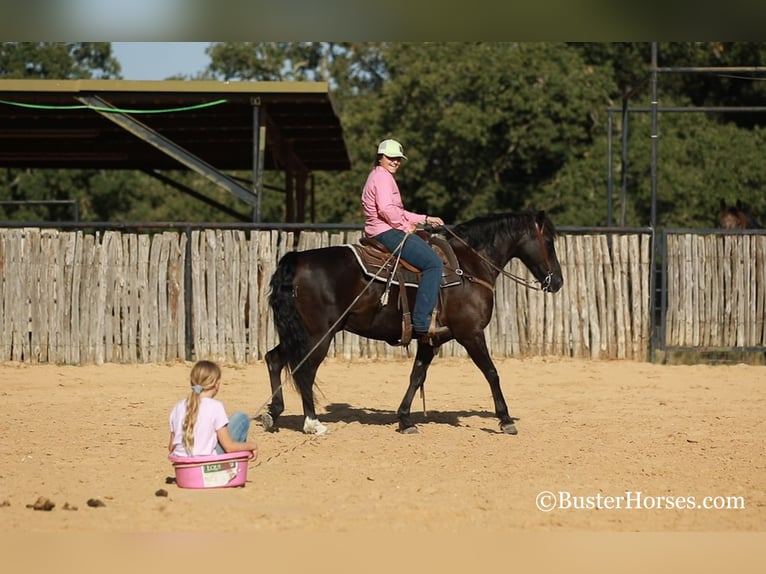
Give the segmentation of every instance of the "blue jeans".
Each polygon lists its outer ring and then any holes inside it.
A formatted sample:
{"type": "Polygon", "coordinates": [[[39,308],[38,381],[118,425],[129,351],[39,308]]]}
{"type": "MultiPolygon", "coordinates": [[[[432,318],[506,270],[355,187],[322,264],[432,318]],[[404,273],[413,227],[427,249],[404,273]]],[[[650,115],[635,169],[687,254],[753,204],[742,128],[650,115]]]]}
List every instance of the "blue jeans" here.
{"type": "MultiPolygon", "coordinates": [[[[414,331],[426,332],[430,325],[431,315],[437,302],[443,269],[443,261],[431,247],[417,235],[409,234],[402,248],[401,258],[422,271],[419,287],[417,291],[412,317],[412,323],[414,331]]],[[[403,231],[396,229],[390,229],[374,237],[378,241],[384,245],[393,253],[402,242],[406,235],[403,231]]]]}
{"type": "MultiPolygon", "coordinates": [[[[229,418],[229,422],[228,427],[230,435],[233,441],[240,442],[245,442],[249,431],[250,419],[248,415],[242,412],[234,412],[229,418]]],[[[217,454],[224,454],[225,452],[222,446],[218,443],[215,450],[217,454]]]]}

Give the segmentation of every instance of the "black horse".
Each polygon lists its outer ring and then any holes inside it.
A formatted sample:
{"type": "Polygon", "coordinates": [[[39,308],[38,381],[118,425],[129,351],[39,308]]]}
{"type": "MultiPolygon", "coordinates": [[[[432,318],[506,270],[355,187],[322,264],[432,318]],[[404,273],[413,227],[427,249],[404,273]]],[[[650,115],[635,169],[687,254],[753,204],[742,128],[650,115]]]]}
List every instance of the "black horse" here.
{"type": "MultiPolygon", "coordinates": [[[[284,409],[281,378],[282,369],[289,364],[293,381],[301,395],[305,418],[303,431],[310,434],[324,434],[328,429],[316,418],[313,389],[316,372],[324,358],[335,333],[344,330],[369,338],[394,343],[402,337],[402,311],[397,303],[398,287],[392,285],[387,305],[381,301],[386,285],[366,277],[349,246],[333,246],[305,251],[289,252],[282,257],[271,279],[269,300],[280,341],[265,357],[273,393],[267,412],[261,416],[265,430],[276,430],[276,421],[284,409]]],[[[489,383],[501,431],[516,435],[514,420],[510,415],[500,386],[499,376],[488,351],[484,331],[493,313],[495,281],[512,258],[518,257],[532,273],[543,291],[556,292],[563,286],[563,278],[554,246],[555,228],[544,212],[525,212],[480,217],[448,229],[447,237],[462,271],[460,284],[441,289],[440,323],[450,329],[440,340],[418,340],[416,355],[407,390],[397,412],[400,433],[417,433],[410,416],[411,404],[418,389],[424,384],[428,368],[441,344],[453,338],[463,346],[489,383]]],[[[411,307],[415,294],[414,287],[406,287],[411,307]]]]}

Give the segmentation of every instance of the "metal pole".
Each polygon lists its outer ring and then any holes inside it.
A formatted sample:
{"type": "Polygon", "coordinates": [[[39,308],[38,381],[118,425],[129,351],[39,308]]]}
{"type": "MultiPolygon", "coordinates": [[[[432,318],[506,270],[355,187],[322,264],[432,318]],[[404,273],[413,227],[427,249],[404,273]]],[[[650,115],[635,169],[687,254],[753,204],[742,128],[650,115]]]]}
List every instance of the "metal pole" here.
{"type": "Polygon", "coordinates": [[[613,226],[613,160],[612,149],[613,115],[610,109],[608,112],[607,133],[607,226],[613,226]]]}
{"type": "MultiPolygon", "coordinates": [[[[657,330],[657,341],[655,345],[655,349],[662,349],[665,353],[662,361],[667,364],[666,333],[667,301],[668,267],[668,249],[667,251],[668,237],[667,230],[663,228],[659,245],[661,261],[661,283],[660,294],[661,298],[660,307],[660,321],[657,330]]],[[[653,363],[655,359],[654,354],[651,358],[653,363]]],[[[656,233],[654,237],[656,241],[656,233]]]]}
{"type": "MultiPolygon", "coordinates": [[[[661,344],[656,319],[656,291],[658,275],[658,268],[662,259],[657,242],[657,161],[658,137],[658,110],[657,81],[657,67],[658,45],[655,41],[651,45],[651,107],[652,111],[651,122],[651,205],[650,226],[652,230],[652,242],[653,264],[650,273],[650,338],[653,342],[650,353],[650,360],[654,362],[656,349],[661,344]]],[[[662,329],[663,313],[661,308],[659,329],[662,329]]],[[[661,291],[660,296],[664,300],[665,292],[661,291]]]]}
{"type": "Polygon", "coordinates": [[[171,140],[127,114],[105,111],[105,108],[118,109],[96,95],[86,95],[75,98],[94,109],[99,114],[182,164],[232,193],[252,206],[255,202],[251,192],[232,178],[221,172],[200,158],[192,154],[171,140]]]}
{"type": "Polygon", "coordinates": [[[622,138],[621,161],[621,187],[620,226],[625,226],[627,200],[627,183],[628,161],[628,137],[629,127],[628,100],[629,96],[627,95],[623,98],[622,117],[622,138]]]}
{"type": "Polygon", "coordinates": [[[650,226],[656,229],[657,221],[657,160],[658,138],[658,115],[657,74],[657,67],[658,47],[657,42],[652,42],[651,47],[651,84],[652,88],[651,105],[652,110],[651,123],[651,213],[650,226]]]}
{"type": "MultiPolygon", "coordinates": [[[[743,112],[761,112],[766,111],[766,106],[657,106],[657,112],[690,113],[721,112],[725,113],[730,112],[738,113],[743,112]]],[[[651,112],[654,108],[647,106],[632,106],[627,109],[631,112],[639,112],[646,113],[651,112]]],[[[616,111],[622,108],[617,108],[609,107],[608,111],[616,111]]]]}
{"type": "Polygon", "coordinates": [[[192,231],[191,227],[186,227],[184,231],[186,238],[184,268],[184,289],[185,295],[184,300],[185,322],[185,357],[187,361],[192,361],[194,357],[193,324],[192,318],[193,314],[193,286],[192,275],[193,271],[192,254],[192,231]]]}
{"type": "Polygon", "coordinates": [[[766,67],[762,66],[709,66],[693,67],[667,66],[665,67],[656,67],[656,71],[662,73],[668,72],[673,73],[754,73],[762,73],[766,72],[766,67]]]}
{"type": "Polygon", "coordinates": [[[253,115],[252,128],[253,138],[252,161],[253,176],[252,181],[252,192],[255,197],[255,201],[253,205],[253,223],[259,223],[261,219],[262,164],[261,149],[260,102],[260,98],[253,97],[251,101],[253,108],[253,115]]]}

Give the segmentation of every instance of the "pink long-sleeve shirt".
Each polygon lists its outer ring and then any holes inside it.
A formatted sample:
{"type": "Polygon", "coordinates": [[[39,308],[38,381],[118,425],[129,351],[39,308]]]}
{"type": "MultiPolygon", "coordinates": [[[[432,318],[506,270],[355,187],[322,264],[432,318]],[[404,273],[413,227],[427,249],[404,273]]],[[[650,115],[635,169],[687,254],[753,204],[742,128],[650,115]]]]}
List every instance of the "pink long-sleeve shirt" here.
{"type": "Polygon", "coordinates": [[[413,225],[424,223],[427,216],[405,210],[403,204],[398,186],[393,175],[381,166],[376,166],[370,173],[364,186],[361,198],[365,217],[364,234],[369,237],[373,237],[392,228],[399,229],[405,232],[409,232],[413,225]]]}

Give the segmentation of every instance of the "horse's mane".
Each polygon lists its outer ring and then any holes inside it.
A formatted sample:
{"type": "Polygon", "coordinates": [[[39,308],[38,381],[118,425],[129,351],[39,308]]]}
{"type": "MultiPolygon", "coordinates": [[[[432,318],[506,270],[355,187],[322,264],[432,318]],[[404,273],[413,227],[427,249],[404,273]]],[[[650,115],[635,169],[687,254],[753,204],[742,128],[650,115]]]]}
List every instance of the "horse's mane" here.
{"type": "Polygon", "coordinates": [[[452,232],[463,240],[474,249],[479,249],[489,246],[496,241],[499,236],[511,238],[523,233],[536,235],[537,231],[535,225],[538,220],[542,222],[542,232],[544,237],[552,239],[556,238],[556,231],[553,224],[544,212],[529,210],[527,211],[481,216],[459,224],[452,228],[452,232]]]}

